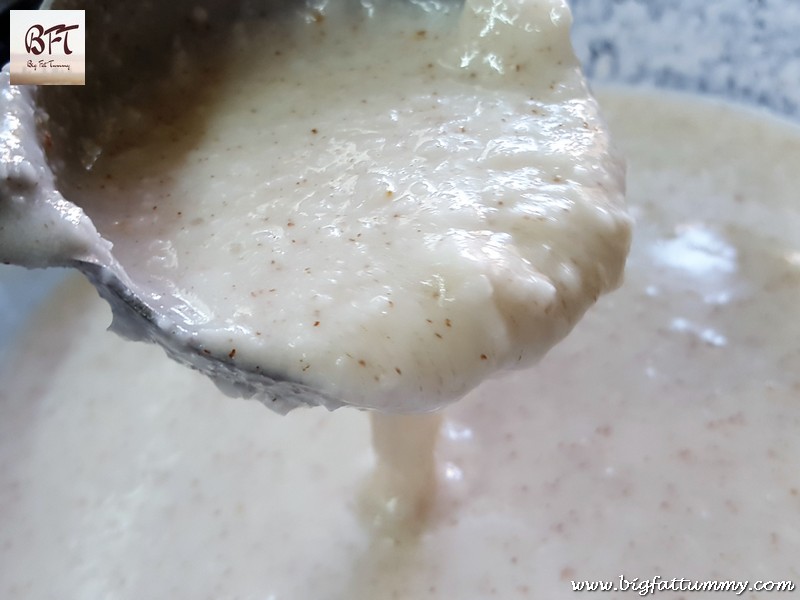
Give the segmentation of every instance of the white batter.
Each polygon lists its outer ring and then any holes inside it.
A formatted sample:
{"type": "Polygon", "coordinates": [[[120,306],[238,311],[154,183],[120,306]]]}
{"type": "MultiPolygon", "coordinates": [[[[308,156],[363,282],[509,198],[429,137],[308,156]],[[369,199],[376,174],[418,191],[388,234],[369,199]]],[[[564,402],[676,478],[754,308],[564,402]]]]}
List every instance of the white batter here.
{"type": "Polygon", "coordinates": [[[565,0],[473,0],[464,7],[423,9],[416,4],[385,0],[364,6],[341,1],[304,9],[206,34],[219,55],[195,68],[189,58],[178,62],[167,91],[192,80],[191,93],[163,98],[154,84],[146,101],[112,115],[77,145],[92,149],[58,175],[64,196],[84,208],[149,303],[186,322],[178,324],[202,351],[241,367],[308,384],[345,403],[397,412],[428,411],[455,400],[498,369],[532,364],[565,335],[599,295],[619,285],[629,242],[629,221],[623,205],[624,175],[568,40],[571,17],[565,0]]]}
{"type": "Polygon", "coordinates": [[[50,302],[3,377],[0,410],[0,596],[23,600],[52,598],[313,600],[573,598],[572,579],[663,578],[800,580],[800,353],[800,211],[796,199],[796,165],[800,164],[800,132],[796,127],[730,108],[684,99],[613,91],[600,96],[629,164],[630,203],[639,223],[624,287],[598,303],[576,330],[537,367],[486,384],[446,411],[434,461],[437,490],[421,521],[386,530],[385,513],[367,500],[375,478],[367,415],[354,411],[297,410],[282,419],[255,403],[224,399],[208,380],[165,360],[158,348],[127,343],[104,331],[110,315],[91,289],[77,281],[50,302]]]}

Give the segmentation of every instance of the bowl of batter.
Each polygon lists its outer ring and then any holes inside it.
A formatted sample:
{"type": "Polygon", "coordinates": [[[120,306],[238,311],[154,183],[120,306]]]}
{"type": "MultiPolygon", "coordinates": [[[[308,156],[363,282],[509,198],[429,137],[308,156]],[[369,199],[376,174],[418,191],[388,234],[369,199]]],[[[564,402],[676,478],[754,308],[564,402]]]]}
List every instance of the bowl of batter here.
{"type": "Polygon", "coordinates": [[[794,123],[799,96],[791,33],[800,16],[791,2],[574,2],[574,44],[628,167],[628,205],[637,222],[623,287],[598,301],[571,333],[536,366],[486,382],[445,411],[428,472],[436,492],[394,526],[371,502],[377,462],[365,413],[309,409],[278,416],[253,403],[223,399],[209,380],[170,362],[153,346],[131,344],[106,333],[111,314],[88,285],[72,278],[52,292],[49,274],[4,269],[11,323],[20,323],[23,303],[45,302],[6,347],[0,414],[0,564],[0,591],[12,598],[78,597],[265,598],[568,598],[583,585],[610,585],[619,597],[653,590],[675,598],[722,583],[757,597],[800,581],[795,559],[800,549],[798,449],[800,220],[791,174],[800,157],[800,131],[794,123]]]}

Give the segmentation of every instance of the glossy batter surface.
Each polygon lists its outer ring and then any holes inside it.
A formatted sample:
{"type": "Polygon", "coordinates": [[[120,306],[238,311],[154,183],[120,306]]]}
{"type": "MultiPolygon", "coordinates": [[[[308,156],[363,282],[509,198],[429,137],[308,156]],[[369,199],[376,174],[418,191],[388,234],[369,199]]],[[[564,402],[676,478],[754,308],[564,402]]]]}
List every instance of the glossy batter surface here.
{"type": "Polygon", "coordinates": [[[187,86],[191,93],[161,92],[155,83],[130,109],[113,113],[81,147],[84,163],[60,172],[65,196],[84,208],[144,297],[165,315],[164,327],[182,330],[201,351],[243,368],[310,385],[345,403],[400,412],[431,410],[455,400],[496,370],[533,363],[565,335],[600,294],[618,285],[629,243],[629,222],[623,206],[624,173],[568,40],[571,16],[564,0],[497,2],[487,0],[427,7],[390,0],[364,5],[334,0],[321,8],[297,2],[283,15],[251,20],[205,34],[219,55],[177,60],[165,89],[187,86]]]}

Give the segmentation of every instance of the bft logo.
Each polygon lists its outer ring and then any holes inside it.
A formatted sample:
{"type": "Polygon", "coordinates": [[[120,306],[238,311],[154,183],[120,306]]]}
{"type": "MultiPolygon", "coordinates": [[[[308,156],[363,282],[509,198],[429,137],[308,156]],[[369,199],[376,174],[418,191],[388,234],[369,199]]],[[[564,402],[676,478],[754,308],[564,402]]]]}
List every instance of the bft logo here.
{"type": "Polygon", "coordinates": [[[27,52],[38,56],[47,50],[48,55],[53,55],[53,46],[60,43],[64,55],[70,55],[74,52],[69,48],[68,41],[69,32],[80,28],[78,24],[73,25],[59,24],[45,30],[42,25],[37,24],[30,27],[26,33],[25,38],[25,47],[27,52]]]}
{"type": "Polygon", "coordinates": [[[12,85],[36,84],[85,85],[85,10],[11,10],[10,15],[10,81],[12,85]]]}

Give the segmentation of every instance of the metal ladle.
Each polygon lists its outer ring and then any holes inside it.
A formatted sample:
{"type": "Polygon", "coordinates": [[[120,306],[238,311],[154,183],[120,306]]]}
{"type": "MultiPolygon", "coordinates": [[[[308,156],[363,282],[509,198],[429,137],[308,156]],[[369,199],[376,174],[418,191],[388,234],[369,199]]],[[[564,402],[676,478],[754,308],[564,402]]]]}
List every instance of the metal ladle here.
{"type": "MultiPolygon", "coordinates": [[[[94,126],[88,119],[97,119],[97,113],[122,107],[131,89],[163,76],[164,48],[170,48],[174,35],[187,34],[186,18],[199,11],[196,0],[167,3],[140,4],[135,9],[114,3],[86,10],[87,30],[93,33],[87,41],[87,86],[10,86],[8,66],[0,73],[0,105],[3,109],[0,127],[0,262],[33,268],[68,267],[81,271],[111,306],[114,317],[111,329],[127,338],[160,344],[170,357],[211,377],[218,386],[229,395],[254,398],[281,414],[301,405],[323,405],[333,409],[344,403],[310,386],[289,379],[278,372],[243,370],[227,356],[214,356],[204,349],[180,311],[173,309],[169,298],[144,294],[114,257],[111,243],[102,237],[84,211],[61,194],[53,166],[64,158],[47,152],[50,133],[75,140],[82,128],[94,126]],[[104,103],[97,112],[76,110],[77,106],[93,106],[92,102],[104,103]],[[46,135],[40,126],[42,118],[49,119],[46,135]]],[[[254,3],[208,0],[201,5],[207,22],[225,22],[255,10],[254,3]]],[[[49,8],[84,8],[85,3],[55,0],[49,8]]],[[[286,0],[258,4],[259,11],[281,9],[286,0]]],[[[188,40],[201,52],[202,39],[188,40]]]]}

